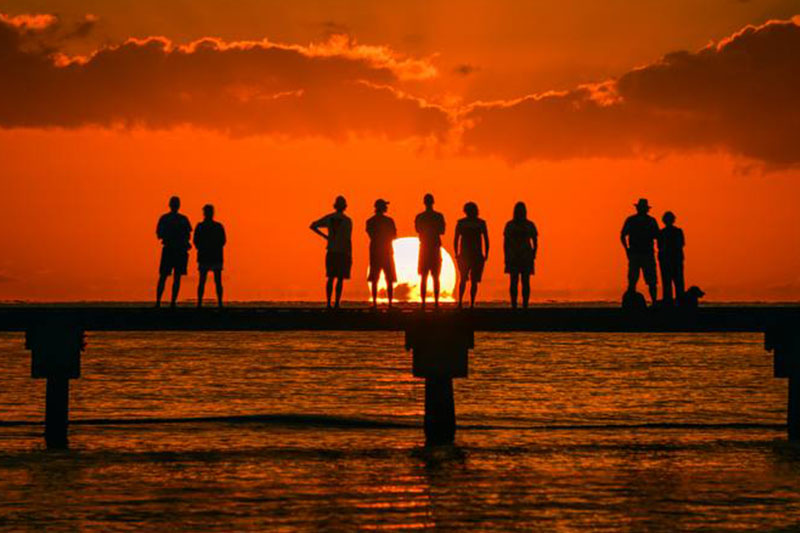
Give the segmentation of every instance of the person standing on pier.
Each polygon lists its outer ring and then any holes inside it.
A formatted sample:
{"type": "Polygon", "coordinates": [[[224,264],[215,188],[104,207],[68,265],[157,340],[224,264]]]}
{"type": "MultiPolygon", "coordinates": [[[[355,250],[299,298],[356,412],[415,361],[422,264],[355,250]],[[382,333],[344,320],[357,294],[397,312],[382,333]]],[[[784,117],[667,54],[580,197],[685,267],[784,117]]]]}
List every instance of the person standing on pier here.
{"type": "Polygon", "coordinates": [[[327,308],[331,309],[331,300],[335,282],[335,306],[338,310],[340,304],[344,279],[349,279],[352,265],[352,247],[351,243],[352,227],[352,221],[344,212],[348,206],[344,196],[338,196],[334,203],[334,212],[324,216],[310,225],[310,229],[327,240],[326,265],[326,274],[327,278],[326,291],[327,308]],[[327,233],[320,230],[320,228],[327,228],[327,233]]]}
{"type": "Polygon", "coordinates": [[[192,228],[188,218],[184,215],[178,212],[180,208],[180,200],[176,195],[169,199],[169,212],[161,216],[157,224],[156,233],[157,237],[162,243],[162,250],[159,271],[159,277],[157,285],[156,307],[160,307],[166,281],[169,276],[173,275],[171,307],[175,307],[180,288],[181,277],[187,273],[188,259],[188,252],[191,247],[190,240],[192,228]]]}
{"type": "Polygon", "coordinates": [[[418,263],[418,271],[421,277],[420,289],[421,295],[422,309],[425,309],[428,275],[430,274],[433,280],[433,288],[435,305],[438,309],[440,288],[440,277],[442,261],[441,248],[441,237],[445,231],[445,220],[443,215],[433,209],[434,203],[434,196],[428,192],[424,197],[425,210],[415,217],[415,229],[418,234],[420,243],[418,263]]]}
{"type": "Polygon", "coordinates": [[[535,273],[535,261],[538,250],[538,230],[534,223],[527,218],[527,210],[524,202],[517,202],[514,208],[512,220],[507,223],[504,230],[504,241],[505,271],[510,277],[509,291],[512,308],[517,309],[518,287],[521,281],[522,289],[522,302],[523,308],[527,309],[529,305],[530,291],[530,276],[535,273]]]}
{"type": "Polygon", "coordinates": [[[466,216],[458,221],[455,232],[454,245],[459,272],[458,308],[462,308],[463,297],[468,280],[470,282],[470,308],[474,307],[478,286],[482,278],[483,269],[489,253],[489,242],[487,226],[484,220],[478,217],[479,212],[478,207],[474,202],[469,202],[464,205],[463,210],[466,216]]]}
{"type": "Polygon", "coordinates": [[[671,306],[676,299],[680,305],[684,299],[684,254],[685,238],[682,229],[675,226],[676,216],[670,211],[666,211],[661,219],[665,225],[660,231],[658,239],[658,259],[662,280],[662,291],[664,303],[671,306]]]}
{"type": "Polygon", "coordinates": [[[197,308],[202,307],[204,291],[208,272],[213,271],[218,305],[221,309],[223,305],[223,289],[222,280],[223,258],[223,248],[226,243],[226,234],[222,224],[214,220],[214,205],[208,204],[203,207],[204,220],[197,224],[194,233],[193,242],[196,249],[199,275],[197,294],[197,308]]]}
{"type": "Polygon", "coordinates": [[[370,238],[370,245],[369,250],[370,262],[368,278],[371,284],[373,308],[377,308],[378,283],[382,271],[386,282],[388,305],[391,309],[393,298],[393,287],[396,277],[393,246],[392,244],[397,235],[396,225],[392,218],[386,216],[389,201],[379,199],[374,202],[375,215],[368,219],[366,225],[366,231],[370,238]]]}
{"type": "Polygon", "coordinates": [[[642,270],[653,304],[657,299],[657,277],[654,244],[660,234],[658,224],[654,218],[648,214],[651,208],[647,199],[642,198],[634,205],[637,213],[627,218],[623,226],[620,238],[628,259],[628,285],[627,292],[631,294],[635,293],[640,273],[642,270]]]}

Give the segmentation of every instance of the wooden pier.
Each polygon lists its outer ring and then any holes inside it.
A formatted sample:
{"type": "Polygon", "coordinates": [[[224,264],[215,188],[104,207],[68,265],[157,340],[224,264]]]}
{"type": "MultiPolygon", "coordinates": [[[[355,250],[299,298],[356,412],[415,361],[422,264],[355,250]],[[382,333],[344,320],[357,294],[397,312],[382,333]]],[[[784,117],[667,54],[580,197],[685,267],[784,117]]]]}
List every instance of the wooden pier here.
{"type": "Polygon", "coordinates": [[[452,379],[468,377],[469,350],[474,348],[474,331],[656,333],[677,332],[700,334],[716,332],[755,332],[765,334],[765,348],[774,353],[774,377],[788,378],[787,431],[789,440],[800,441],[800,306],[718,306],[687,310],[668,308],[634,312],[608,307],[536,307],[525,311],[491,308],[462,311],[451,309],[424,312],[414,309],[372,311],[364,308],[329,311],[321,308],[237,307],[222,309],[159,309],[136,307],[69,306],[0,306],[0,331],[26,333],[26,346],[32,352],[31,377],[47,379],[45,438],[48,448],[68,447],[69,401],[69,380],[79,378],[81,354],[85,347],[84,332],[92,331],[405,331],[405,348],[412,352],[412,373],[425,381],[425,412],[424,423],[426,442],[432,445],[452,443],[455,437],[456,421],[452,379]]]}

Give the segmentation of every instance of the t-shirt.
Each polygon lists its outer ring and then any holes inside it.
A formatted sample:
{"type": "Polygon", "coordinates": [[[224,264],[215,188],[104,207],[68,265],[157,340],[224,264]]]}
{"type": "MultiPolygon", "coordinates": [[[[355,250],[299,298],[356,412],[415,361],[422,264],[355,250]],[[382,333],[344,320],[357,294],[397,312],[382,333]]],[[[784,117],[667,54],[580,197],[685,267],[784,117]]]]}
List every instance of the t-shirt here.
{"type": "Polygon", "coordinates": [[[224,228],[222,224],[216,221],[211,220],[198,223],[194,232],[193,242],[197,250],[197,261],[202,264],[219,263],[223,263],[223,248],[226,243],[226,236],[224,228]]]}
{"type": "Polygon", "coordinates": [[[323,217],[314,223],[315,226],[328,228],[328,234],[327,249],[329,252],[340,253],[351,255],[352,251],[351,241],[352,227],[352,221],[345,213],[333,212],[323,217]]]}
{"type": "Polygon", "coordinates": [[[660,232],[658,240],[659,252],[659,258],[663,261],[673,261],[678,262],[684,259],[683,249],[685,244],[685,238],[682,230],[674,226],[665,226],[660,232]]]}
{"type": "Polygon", "coordinates": [[[519,220],[513,219],[506,224],[504,231],[504,248],[507,262],[532,257],[533,249],[531,242],[538,237],[538,231],[534,223],[529,220],[519,220]]]}
{"type": "Polygon", "coordinates": [[[441,246],[441,236],[445,231],[445,219],[441,213],[431,210],[426,210],[416,216],[415,223],[415,228],[420,238],[421,246],[428,248],[437,248],[441,246]]]}
{"type": "Polygon", "coordinates": [[[646,214],[636,214],[627,218],[622,229],[622,236],[628,236],[629,250],[634,253],[651,254],[654,252],[654,241],[658,238],[659,232],[658,224],[654,218],[646,214]]]}
{"type": "Polygon", "coordinates": [[[382,214],[377,214],[367,220],[366,226],[366,230],[370,238],[370,254],[393,254],[392,242],[397,237],[397,231],[393,219],[382,214]]]}
{"type": "Polygon", "coordinates": [[[482,248],[482,235],[487,233],[487,227],[484,219],[466,217],[459,220],[456,227],[456,235],[461,235],[460,249],[455,252],[463,257],[477,259],[483,257],[482,248]]]}
{"type": "Polygon", "coordinates": [[[182,250],[187,250],[190,248],[189,241],[192,230],[191,225],[188,219],[185,215],[178,213],[170,212],[161,216],[158,222],[156,232],[164,247],[172,248],[182,250]]]}

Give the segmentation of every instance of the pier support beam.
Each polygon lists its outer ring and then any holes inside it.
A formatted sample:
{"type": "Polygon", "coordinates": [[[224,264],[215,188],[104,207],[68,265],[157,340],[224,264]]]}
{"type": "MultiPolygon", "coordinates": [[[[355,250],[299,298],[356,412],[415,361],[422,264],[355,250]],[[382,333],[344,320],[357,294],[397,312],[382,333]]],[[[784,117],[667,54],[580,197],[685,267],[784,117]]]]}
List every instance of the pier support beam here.
{"type": "Polygon", "coordinates": [[[69,399],[69,380],[80,377],[80,355],[85,346],[83,330],[76,326],[59,322],[52,322],[31,327],[26,333],[26,347],[32,352],[31,367],[32,378],[46,378],[45,432],[44,433],[47,449],[68,449],[69,399]]]}
{"type": "Polygon", "coordinates": [[[794,328],[784,326],[767,330],[765,337],[765,349],[773,351],[774,359],[774,378],[788,378],[787,411],[787,436],[790,441],[800,442],[800,333],[794,328]]]}
{"type": "Polygon", "coordinates": [[[469,350],[474,347],[474,331],[464,320],[452,319],[446,321],[438,320],[427,322],[423,319],[409,326],[406,332],[406,349],[413,351],[412,368],[414,377],[425,378],[425,403],[424,426],[426,445],[446,445],[455,442],[456,424],[453,378],[468,376],[468,358],[469,350]]]}

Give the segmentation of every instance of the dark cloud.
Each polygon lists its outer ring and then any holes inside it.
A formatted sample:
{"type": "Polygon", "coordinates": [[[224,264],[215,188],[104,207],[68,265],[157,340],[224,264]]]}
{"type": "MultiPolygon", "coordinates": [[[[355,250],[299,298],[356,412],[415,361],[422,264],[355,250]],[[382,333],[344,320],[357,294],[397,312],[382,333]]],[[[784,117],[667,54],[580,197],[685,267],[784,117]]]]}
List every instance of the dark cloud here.
{"type": "Polygon", "coordinates": [[[800,165],[800,28],[797,18],[793,21],[773,22],[757,27],[748,27],[729,38],[694,53],[680,52],[669,54],[656,63],[627,73],[615,80],[603,84],[526,97],[515,101],[472,105],[463,115],[465,126],[463,141],[465,150],[481,154],[494,154],[514,162],[532,158],[559,159],[582,157],[615,157],[647,153],[656,154],[672,151],[724,151],[775,166],[800,165]]]}
{"type": "MultiPolygon", "coordinates": [[[[303,47],[260,42],[227,43],[209,38],[180,47],[164,38],[130,40],[121,45],[103,48],[88,57],[75,58],[63,56],[50,38],[58,24],[54,16],[24,16],[18,17],[0,16],[0,127],[57,127],[72,128],[90,125],[157,128],[191,125],[238,135],[265,134],[342,138],[359,133],[397,139],[419,136],[443,136],[451,126],[447,112],[396,90],[398,82],[407,78],[423,78],[435,72],[429,64],[396,56],[389,49],[356,45],[345,38],[335,38],[322,45],[303,47]]],[[[84,35],[95,19],[89,19],[71,29],[72,35],[84,35]]]]}

